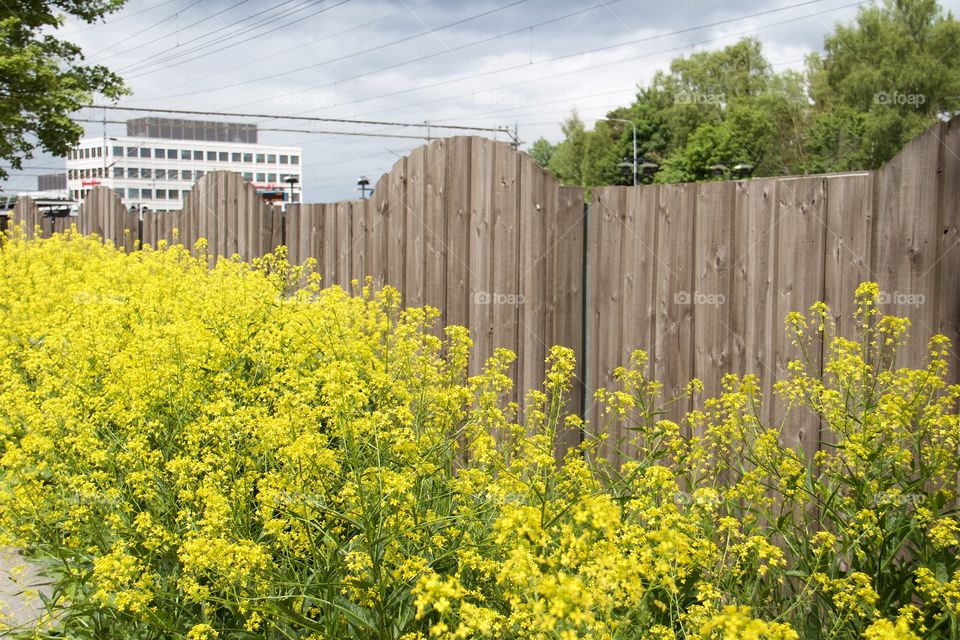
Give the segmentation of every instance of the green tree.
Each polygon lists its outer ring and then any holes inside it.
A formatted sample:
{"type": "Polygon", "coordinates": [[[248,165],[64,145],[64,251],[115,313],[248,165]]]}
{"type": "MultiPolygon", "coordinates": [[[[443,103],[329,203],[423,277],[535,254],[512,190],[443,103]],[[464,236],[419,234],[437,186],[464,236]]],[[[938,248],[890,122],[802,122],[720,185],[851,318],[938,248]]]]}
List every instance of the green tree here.
{"type": "Polygon", "coordinates": [[[565,139],[556,145],[549,162],[549,168],[565,185],[583,185],[583,160],[586,141],[586,132],[584,124],[574,108],[571,114],[561,126],[565,139]]]}
{"type": "MultiPolygon", "coordinates": [[[[82,53],[79,46],[54,36],[67,15],[91,23],[119,9],[125,0],[8,0],[0,5],[0,130],[0,158],[16,169],[21,168],[23,159],[30,159],[37,148],[60,156],[65,155],[76,143],[84,131],[70,116],[77,109],[90,102],[96,93],[113,100],[127,92],[121,78],[102,65],[84,65],[82,53]]],[[[0,167],[0,180],[9,174],[0,167]]]]}
{"type": "Polygon", "coordinates": [[[810,131],[811,143],[819,153],[810,160],[810,169],[825,170],[877,167],[897,153],[903,145],[923,131],[941,115],[952,115],[960,106],[960,25],[950,13],[944,13],[935,0],[886,0],[883,5],[861,8],[853,24],[837,26],[824,40],[824,55],[812,54],[807,62],[811,96],[816,104],[817,113],[810,131]]]}
{"type": "Polygon", "coordinates": [[[554,152],[555,147],[548,141],[544,138],[540,136],[533,144],[530,149],[529,154],[540,167],[548,169],[550,160],[554,152]]]}

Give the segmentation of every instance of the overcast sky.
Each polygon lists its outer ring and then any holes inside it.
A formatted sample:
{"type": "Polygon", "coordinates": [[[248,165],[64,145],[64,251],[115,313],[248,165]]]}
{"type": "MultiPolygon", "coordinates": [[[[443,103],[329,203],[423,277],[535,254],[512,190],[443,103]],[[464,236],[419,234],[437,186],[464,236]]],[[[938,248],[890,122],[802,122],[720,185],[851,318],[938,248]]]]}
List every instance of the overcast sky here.
{"type": "MultiPolygon", "coordinates": [[[[674,57],[728,45],[747,35],[759,38],[774,69],[801,68],[805,54],[821,49],[823,38],[837,22],[850,22],[864,3],[847,0],[685,0],[670,2],[615,0],[511,0],[456,2],[441,0],[291,0],[269,3],[246,0],[134,0],[97,26],[70,21],[59,33],[82,46],[89,61],[108,65],[124,77],[134,93],[120,102],[122,106],[378,120],[401,122],[518,128],[520,138],[530,144],[541,135],[554,142],[562,137],[559,124],[575,107],[589,126],[612,108],[630,103],[637,85],[644,85],[674,57]]],[[[305,200],[317,202],[352,198],[357,177],[367,174],[373,184],[397,158],[423,142],[406,138],[369,138],[264,131],[260,141],[303,146],[305,200]]],[[[243,118],[262,127],[371,132],[426,136],[426,129],[243,118]]],[[[27,175],[62,170],[63,160],[40,156],[27,162],[27,175]]],[[[34,189],[36,178],[28,175],[10,179],[7,189],[34,189]]],[[[107,119],[122,120],[147,114],[108,112],[107,119]]],[[[960,0],[942,0],[940,5],[956,14],[960,0]]],[[[104,112],[86,110],[79,117],[100,120],[104,112]]],[[[102,135],[102,124],[86,124],[89,135],[102,135]]],[[[108,125],[108,135],[123,134],[123,125],[108,125]]],[[[433,128],[430,135],[454,135],[457,131],[433,128]]]]}

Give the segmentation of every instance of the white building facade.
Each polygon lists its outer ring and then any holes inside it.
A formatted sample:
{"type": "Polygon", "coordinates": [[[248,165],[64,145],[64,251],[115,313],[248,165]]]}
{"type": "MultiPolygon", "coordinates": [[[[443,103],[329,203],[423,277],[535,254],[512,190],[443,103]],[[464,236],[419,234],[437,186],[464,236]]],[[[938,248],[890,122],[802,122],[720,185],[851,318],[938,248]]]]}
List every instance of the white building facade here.
{"type": "Polygon", "coordinates": [[[180,209],[184,198],[197,180],[207,173],[222,170],[240,173],[271,203],[299,202],[302,191],[302,153],[299,147],[257,144],[257,126],[154,118],[127,121],[127,135],[122,137],[86,138],[67,156],[67,190],[74,199],[81,202],[94,186],[106,186],[118,193],[130,210],[173,211],[180,209]]]}

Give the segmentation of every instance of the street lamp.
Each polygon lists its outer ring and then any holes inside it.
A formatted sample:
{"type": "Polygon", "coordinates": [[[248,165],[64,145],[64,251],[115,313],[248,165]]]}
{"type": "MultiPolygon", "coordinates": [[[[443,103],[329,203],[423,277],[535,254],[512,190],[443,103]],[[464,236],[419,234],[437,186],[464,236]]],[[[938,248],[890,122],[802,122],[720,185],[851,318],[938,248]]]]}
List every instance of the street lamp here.
{"type": "Polygon", "coordinates": [[[597,119],[600,120],[615,121],[630,124],[632,128],[633,152],[632,159],[633,186],[637,186],[638,182],[638,167],[637,144],[637,131],[635,123],[631,120],[606,117],[597,119]]]}
{"type": "Polygon", "coordinates": [[[299,183],[299,179],[294,175],[288,175],[283,181],[290,185],[290,202],[292,205],[294,198],[294,186],[299,183]]]}
{"type": "Polygon", "coordinates": [[[366,193],[369,191],[372,193],[373,189],[369,188],[369,180],[366,176],[362,176],[357,180],[357,184],[360,190],[361,194],[361,199],[366,199],[367,197],[366,193]]]}

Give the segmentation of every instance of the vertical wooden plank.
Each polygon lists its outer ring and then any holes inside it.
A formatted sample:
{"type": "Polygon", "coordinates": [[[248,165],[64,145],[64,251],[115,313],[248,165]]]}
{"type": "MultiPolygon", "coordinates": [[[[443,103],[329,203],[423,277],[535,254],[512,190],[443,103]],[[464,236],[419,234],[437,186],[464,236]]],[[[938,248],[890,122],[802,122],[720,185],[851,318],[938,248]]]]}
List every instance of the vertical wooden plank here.
{"type": "Polygon", "coordinates": [[[622,303],[619,322],[622,328],[622,338],[617,363],[627,366],[634,351],[640,349],[647,353],[651,368],[656,359],[656,277],[658,268],[657,251],[659,185],[647,185],[628,189],[626,193],[623,239],[622,285],[621,289],[622,303]]]}
{"type": "Polygon", "coordinates": [[[446,278],[447,228],[445,214],[447,147],[446,139],[431,142],[425,149],[425,160],[423,180],[423,197],[422,226],[424,259],[423,270],[423,304],[437,308],[440,312],[440,319],[434,333],[441,336],[443,325],[447,322],[446,311],[446,278]]]}
{"type": "Polygon", "coordinates": [[[939,123],[906,145],[899,155],[903,156],[898,203],[896,209],[898,216],[890,221],[899,235],[900,252],[892,256],[896,284],[892,291],[885,291],[888,304],[880,306],[883,312],[911,319],[910,338],[898,356],[897,365],[919,368],[923,367],[927,359],[927,346],[939,323],[937,277],[938,251],[941,241],[940,199],[943,180],[942,169],[943,162],[941,140],[944,123],[939,123]]]}
{"type": "Polygon", "coordinates": [[[351,291],[351,272],[353,244],[352,239],[352,205],[351,201],[337,202],[334,206],[336,221],[338,251],[336,269],[336,282],[347,291],[351,291]]]}
{"type": "MultiPolygon", "coordinates": [[[[587,229],[587,219],[584,208],[584,193],[582,188],[560,186],[558,181],[547,181],[554,194],[548,207],[548,232],[552,238],[549,244],[551,250],[548,256],[550,270],[548,276],[549,290],[547,327],[550,335],[548,346],[556,344],[566,346],[574,350],[577,358],[576,377],[571,388],[567,411],[580,414],[583,401],[585,378],[586,349],[583,341],[584,319],[584,251],[587,229]]],[[[568,430],[558,435],[558,454],[562,455],[567,447],[579,444],[582,434],[577,430],[568,430]]]]}
{"type": "Polygon", "coordinates": [[[371,273],[374,277],[374,287],[380,290],[389,283],[388,271],[389,265],[390,233],[389,194],[389,175],[384,175],[377,181],[372,198],[373,202],[373,225],[372,232],[373,248],[371,252],[371,273]]]}
{"type": "MultiPolygon", "coordinates": [[[[662,383],[664,401],[682,393],[690,379],[693,365],[693,316],[696,308],[692,305],[694,283],[693,242],[697,211],[697,185],[661,185],[660,192],[657,240],[657,305],[655,360],[652,369],[654,378],[662,383]]],[[[689,402],[675,402],[664,417],[679,423],[689,408],[689,402]]]]}
{"type": "Polygon", "coordinates": [[[540,389],[543,385],[548,344],[546,342],[548,335],[546,324],[548,249],[547,226],[556,215],[549,208],[547,183],[551,197],[555,193],[556,183],[528,155],[520,155],[520,206],[518,224],[520,247],[518,262],[520,273],[518,297],[519,307],[519,336],[518,351],[520,400],[529,389],[540,389]]]}
{"type": "Polygon", "coordinates": [[[373,290],[377,290],[377,268],[378,248],[376,240],[375,226],[377,223],[377,215],[373,199],[369,197],[363,201],[364,235],[364,251],[363,272],[365,278],[370,277],[373,290]]]}
{"type": "Polygon", "coordinates": [[[762,401],[760,418],[765,424],[769,423],[773,374],[770,368],[772,345],[771,330],[774,326],[773,261],[772,257],[776,240],[776,215],[779,181],[776,177],[737,182],[732,238],[732,301],[729,319],[731,331],[729,370],[740,376],[750,374],[758,376],[762,401]]]}
{"type": "Polygon", "coordinates": [[[302,245],[304,235],[301,230],[302,213],[302,209],[301,205],[293,203],[287,203],[285,208],[286,226],[285,244],[287,248],[287,253],[288,261],[293,265],[302,264],[302,256],[304,252],[302,245]]]}
{"type": "Polygon", "coordinates": [[[395,163],[391,169],[388,179],[387,207],[389,236],[387,278],[387,282],[398,289],[406,300],[406,287],[405,276],[407,243],[406,238],[406,214],[407,210],[406,193],[407,158],[402,158],[395,163]]]}
{"type": "Polygon", "coordinates": [[[960,322],[960,293],[956,280],[956,274],[960,273],[960,121],[955,119],[945,124],[942,134],[942,159],[943,177],[941,184],[939,245],[937,251],[938,259],[936,269],[938,310],[936,332],[949,337],[953,345],[948,382],[956,385],[960,380],[960,322]]]}
{"type": "Polygon", "coordinates": [[[278,247],[282,246],[284,242],[283,231],[283,214],[280,207],[270,206],[260,202],[259,206],[271,219],[272,231],[270,245],[257,253],[259,257],[269,252],[274,254],[278,247]]]}
{"type": "Polygon", "coordinates": [[[468,324],[475,345],[470,364],[470,375],[480,373],[485,362],[493,352],[493,320],[491,300],[493,293],[493,269],[495,248],[493,242],[493,178],[497,147],[492,141],[475,137],[471,145],[470,202],[469,285],[469,297],[468,324]]]}
{"type": "Polygon", "coordinates": [[[365,274],[366,223],[365,212],[366,199],[352,201],[349,209],[352,223],[351,238],[351,255],[350,282],[356,281],[361,288],[364,284],[365,274]]]}
{"type": "Polygon", "coordinates": [[[446,195],[445,200],[446,239],[445,276],[446,299],[445,304],[445,323],[467,326],[469,322],[470,298],[472,282],[470,274],[472,262],[470,251],[472,236],[471,210],[472,206],[471,185],[471,174],[472,144],[475,138],[467,137],[457,137],[450,140],[445,170],[446,195]]]}
{"type": "Polygon", "coordinates": [[[322,267],[322,275],[325,286],[332,286],[338,283],[337,274],[338,257],[342,249],[338,244],[337,218],[336,213],[337,208],[335,204],[323,204],[324,253],[322,267]]]}
{"type": "Polygon", "coordinates": [[[874,224],[873,207],[874,174],[869,172],[826,177],[826,236],[823,301],[830,307],[838,335],[854,339],[853,317],[855,309],[855,292],[858,284],[871,278],[869,273],[872,229],[874,224]]]}
{"type": "MultiPolygon", "coordinates": [[[[595,361],[590,377],[589,399],[600,388],[611,389],[615,383],[612,373],[620,364],[623,337],[622,324],[622,280],[623,266],[622,245],[625,229],[627,187],[603,187],[594,189],[591,210],[591,218],[597,221],[597,245],[590,250],[596,252],[595,277],[590,283],[591,299],[590,307],[591,319],[591,352],[595,361]]],[[[608,438],[600,453],[618,467],[626,451],[626,433],[621,424],[603,416],[601,406],[593,411],[594,419],[593,429],[606,434],[608,438]]]]}
{"type": "Polygon", "coordinates": [[[413,150],[407,158],[406,200],[405,219],[405,254],[404,258],[405,286],[403,293],[406,306],[412,307],[424,305],[424,237],[425,233],[424,216],[425,203],[424,188],[424,180],[426,157],[426,148],[421,146],[413,150]]]}
{"type": "MultiPolygon", "coordinates": [[[[519,311],[522,301],[518,298],[519,292],[519,154],[505,143],[495,143],[497,147],[493,181],[494,191],[492,224],[494,255],[491,297],[494,347],[505,347],[517,354],[519,346],[518,333],[519,311]]],[[[519,365],[515,360],[511,365],[508,374],[515,384],[514,397],[518,399],[523,390],[517,389],[519,365]]]]}
{"type": "Polygon", "coordinates": [[[698,195],[694,263],[694,285],[690,302],[694,310],[694,368],[691,375],[703,381],[704,391],[702,396],[694,399],[693,407],[702,408],[702,399],[717,396],[722,392],[721,378],[729,372],[730,356],[732,349],[730,337],[730,303],[732,299],[732,269],[731,254],[736,187],[733,181],[698,183],[698,195]]]}
{"type": "MultiPolygon", "coordinates": [[[[696,222],[696,185],[661,185],[658,213],[656,320],[657,334],[653,378],[663,383],[664,400],[668,400],[682,393],[691,378],[693,362],[693,317],[696,309],[692,303],[694,290],[694,252],[693,242],[696,222]]],[[[688,402],[675,402],[664,417],[680,423],[689,407],[688,402]]]]}
{"type": "MultiPolygon", "coordinates": [[[[773,365],[772,372],[774,380],[788,379],[789,373],[788,366],[790,361],[802,358],[802,353],[793,343],[794,337],[785,330],[784,319],[792,310],[807,315],[810,306],[823,299],[824,273],[824,260],[826,241],[826,185],[823,177],[784,179],[780,181],[777,217],[777,249],[775,271],[776,311],[771,334],[773,338],[773,365]]],[[[774,397],[772,401],[773,420],[783,424],[783,434],[786,445],[801,450],[812,458],[818,449],[820,426],[817,416],[805,408],[794,409],[787,415],[787,408],[781,399],[774,397]]],[[[807,354],[810,368],[818,374],[822,367],[822,344],[816,339],[807,354]]]]}

